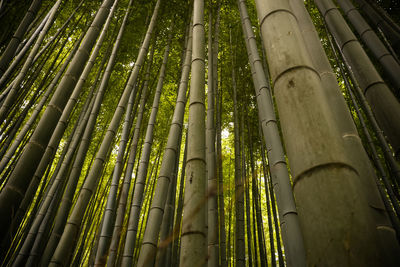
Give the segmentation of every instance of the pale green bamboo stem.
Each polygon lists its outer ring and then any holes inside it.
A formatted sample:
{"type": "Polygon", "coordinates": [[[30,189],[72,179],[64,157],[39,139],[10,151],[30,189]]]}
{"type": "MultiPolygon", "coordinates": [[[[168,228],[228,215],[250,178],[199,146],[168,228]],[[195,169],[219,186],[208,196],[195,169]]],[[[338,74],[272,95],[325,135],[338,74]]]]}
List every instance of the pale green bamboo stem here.
{"type": "Polygon", "coordinates": [[[262,36],[268,60],[284,138],[291,169],[300,222],[304,236],[308,265],[379,265],[384,261],[374,220],[367,202],[359,175],[346,154],[345,146],[328,104],[325,96],[322,92],[323,88],[320,78],[311,61],[296,19],[289,5],[287,0],[273,0],[266,2],[256,0],[258,16],[261,26],[262,36]],[[298,142],[298,136],[302,136],[302,142],[298,142]]]}
{"type": "Polygon", "coordinates": [[[190,267],[196,265],[205,265],[207,256],[205,224],[206,213],[205,206],[206,201],[205,186],[206,182],[205,141],[205,106],[204,101],[205,93],[205,89],[204,34],[204,0],[194,0],[193,9],[193,31],[192,70],[190,96],[189,103],[188,142],[184,204],[184,212],[182,222],[182,227],[180,259],[180,267],[190,267]]]}
{"type": "Polygon", "coordinates": [[[267,73],[264,72],[261,60],[259,56],[256,42],[249,17],[247,13],[246,3],[242,0],[238,1],[248,52],[250,64],[252,71],[257,100],[258,112],[265,143],[268,158],[270,162],[275,194],[276,194],[282,232],[282,237],[285,248],[285,254],[288,265],[295,266],[306,266],[304,243],[296,208],[287,167],[282,143],[280,137],[269,85],[267,73]]]}

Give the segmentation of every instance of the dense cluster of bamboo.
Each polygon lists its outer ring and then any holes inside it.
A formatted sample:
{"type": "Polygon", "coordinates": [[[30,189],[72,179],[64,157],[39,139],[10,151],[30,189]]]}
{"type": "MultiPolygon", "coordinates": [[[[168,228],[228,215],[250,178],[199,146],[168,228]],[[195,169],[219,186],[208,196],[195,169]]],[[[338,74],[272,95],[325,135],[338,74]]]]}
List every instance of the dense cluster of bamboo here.
{"type": "MultiPolygon", "coordinates": [[[[48,1],[32,0],[16,26],[12,23],[0,38],[0,266],[238,266],[396,266],[400,260],[400,60],[400,26],[375,0],[263,0],[230,2],[221,0],[163,1],[104,0],[100,1],[48,1]]],[[[0,2],[0,19],[13,14],[13,3],[0,2]]]]}

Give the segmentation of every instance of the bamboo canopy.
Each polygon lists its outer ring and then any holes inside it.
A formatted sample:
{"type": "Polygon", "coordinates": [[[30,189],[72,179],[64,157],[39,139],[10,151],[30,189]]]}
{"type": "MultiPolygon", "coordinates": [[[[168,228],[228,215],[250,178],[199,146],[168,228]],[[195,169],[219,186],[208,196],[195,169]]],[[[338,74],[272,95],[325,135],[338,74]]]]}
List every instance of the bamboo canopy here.
{"type": "Polygon", "coordinates": [[[0,1],[0,260],[2,266],[207,266],[211,267],[250,266],[397,266],[400,261],[400,105],[399,100],[400,78],[400,19],[397,1],[359,0],[216,0],[166,1],[100,0],[92,1],[30,0],[26,1],[0,1]]]}

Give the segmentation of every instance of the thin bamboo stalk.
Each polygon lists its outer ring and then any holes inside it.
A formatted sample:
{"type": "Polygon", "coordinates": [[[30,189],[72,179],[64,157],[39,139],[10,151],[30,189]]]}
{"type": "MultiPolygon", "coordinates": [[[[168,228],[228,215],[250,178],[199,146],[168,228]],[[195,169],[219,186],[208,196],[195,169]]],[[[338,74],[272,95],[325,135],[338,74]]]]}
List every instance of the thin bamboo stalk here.
{"type": "Polygon", "coordinates": [[[71,89],[76,83],[78,74],[83,70],[84,64],[89,57],[88,51],[93,47],[99,32],[101,26],[105,21],[109,13],[109,9],[113,1],[111,0],[105,0],[84,39],[80,48],[73,58],[65,75],[64,75],[31,138],[13,171],[10,177],[9,181],[0,194],[0,239],[3,239],[9,228],[13,212],[19,205],[22,200],[27,189],[33,173],[39,163],[42,156],[53,131],[69,97],[72,92],[71,89]]]}
{"type": "Polygon", "coordinates": [[[285,248],[285,254],[288,265],[306,266],[306,255],[303,238],[294,198],[282,143],[280,136],[271,93],[269,87],[269,79],[268,72],[264,71],[261,60],[259,56],[256,42],[250,21],[244,1],[238,1],[246,42],[246,46],[249,46],[248,53],[253,76],[253,81],[256,92],[258,112],[268,158],[271,166],[271,176],[273,180],[274,190],[277,197],[277,202],[282,230],[282,237],[285,248]]]}
{"type": "Polygon", "coordinates": [[[162,222],[162,218],[164,215],[164,209],[172,177],[173,169],[176,163],[180,140],[181,139],[184,113],[186,102],[186,94],[190,70],[190,66],[192,41],[192,34],[189,30],[189,36],[187,40],[187,46],[184,63],[182,66],[182,72],[174,113],[168,135],[167,143],[162,161],[155,191],[155,197],[151,205],[149,213],[149,220],[150,224],[146,226],[138,261],[138,266],[151,266],[156,254],[158,237],[162,222]]]}

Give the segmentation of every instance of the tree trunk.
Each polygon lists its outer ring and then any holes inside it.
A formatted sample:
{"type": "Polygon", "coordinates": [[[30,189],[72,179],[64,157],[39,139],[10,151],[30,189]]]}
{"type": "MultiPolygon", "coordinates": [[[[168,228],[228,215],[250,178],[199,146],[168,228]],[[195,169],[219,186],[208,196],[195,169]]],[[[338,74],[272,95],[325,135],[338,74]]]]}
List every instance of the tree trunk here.
{"type": "Polygon", "coordinates": [[[206,216],[205,204],[207,200],[205,192],[206,179],[205,138],[205,106],[204,101],[205,95],[204,36],[204,0],[195,0],[193,7],[193,40],[192,63],[192,74],[189,105],[188,137],[188,147],[186,169],[186,176],[184,202],[185,208],[182,221],[182,230],[180,260],[180,266],[185,267],[189,267],[195,265],[205,265],[207,256],[206,241],[207,233],[205,232],[206,216]]]}
{"type": "MultiPolygon", "coordinates": [[[[385,170],[382,164],[375,146],[364,119],[362,115],[358,104],[353,93],[349,82],[345,74],[342,64],[339,63],[339,67],[341,72],[341,75],[343,79],[348,93],[350,97],[356,113],[357,117],[360,122],[362,130],[368,142],[368,145],[372,154],[373,161],[387,190],[387,193],[392,203],[389,203],[389,200],[386,194],[385,190],[380,183],[378,177],[375,177],[375,181],[376,183],[383,202],[387,211],[392,224],[396,232],[398,239],[400,235],[400,222],[398,218],[400,209],[398,201],[398,197],[395,196],[395,188],[392,189],[392,185],[389,181],[385,170]],[[396,209],[397,216],[394,212],[392,206],[396,209]]],[[[336,60],[338,63],[339,59],[332,41],[329,35],[328,39],[336,60]]]]}
{"type": "MultiPolygon", "coordinates": [[[[63,231],[69,214],[70,208],[72,206],[73,198],[78,182],[84,162],[86,156],[89,148],[90,142],[97,116],[99,107],[97,107],[101,104],[100,97],[97,90],[97,84],[101,77],[100,78],[107,56],[107,52],[104,56],[96,75],[95,82],[93,83],[86,103],[89,105],[85,112],[87,117],[83,120],[87,123],[82,123],[77,131],[77,136],[74,138],[76,143],[73,149],[74,145],[71,146],[71,161],[76,149],[76,156],[73,161],[69,162],[65,161],[62,167],[68,169],[71,163],[71,169],[69,174],[63,174],[69,176],[65,179],[68,181],[56,216],[53,229],[45,249],[40,263],[47,266],[49,263],[63,231]]],[[[78,82],[77,87],[82,86],[87,76],[83,77],[86,72],[84,71],[78,82]]],[[[101,35],[98,39],[101,40],[101,35]]],[[[61,176],[62,171],[60,171],[61,176]]]]}
{"type": "MultiPolygon", "coordinates": [[[[248,164],[246,167],[246,155],[244,131],[244,111],[241,112],[240,126],[239,130],[241,138],[241,162],[242,184],[245,196],[246,229],[247,245],[247,256],[246,258],[249,264],[249,267],[253,267],[253,258],[254,260],[254,266],[258,266],[257,265],[256,257],[253,257],[252,241],[255,240],[255,236],[252,234],[251,211],[250,191],[250,186],[248,172],[248,164]]],[[[254,253],[256,249],[256,246],[254,246],[254,253]]],[[[234,193],[237,194],[237,192],[234,193]]],[[[256,253],[253,254],[256,255],[256,253]]],[[[237,104],[237,99],[236,102],[237,104]]]]}
{"type": "Polygon", "coordinates": [[[7,184],[0,194],[0,240],[4,238],[10,226],[13,212],[19,205],[29,184],[33,173],[40,161],[49,140],[54,129],[71,92],[71,88],[75,85],[77,77],[82,70],[86,61],[89,56],[87,51],[91,50],[99,31],[100,26],[104,23],[109,12],[109,8],[113,1],[111,0],[105,0],[94,20],[91,27],[85,36],[80,48],[72,60],[66,73],[57,88],[37,127],[13,171],[7,184]]]}
{"type": "Polygon", "coordinates": [[[50,28],[53,24],[57,10],[61,4],[61,0],[58,0],[53,6],[49,16],[35,43],[29,55],[22,68],[19,72],[13,83],[12,87],[6,98],[2,104],[0,108],[0,121],[2,124],[6,117],[7,113],[9,113],[12,104],[14,100],[21,88],[20,88],[23,80],[27,74],[28,71],[43,41],[45,36],[50,28]]]}
{"type": "MultiPolygon", "coordinates": [[[[231,197],[229,202],[229,206],[228,225],[228,232],[227,251],[227,257],[228,267],[230,267],[232,266],[231,251],[232,251],[231,238],[232,218],[232,214],[233,210],[232,206],[233,204],[232,197],[231,197]]],[[[230,169],[229,171],[229,175],[228,176],[230,182],[230,169]]]]}
{"type": "Polygon", "coordinates": [[[259,197],[257,175],[255,167],[255,161],[253,153],[253,145],[252,132],[250,128],[250,123],[248,119],[247,121],[248,136],[249,144],[248,142],[250,158],[250,163],[252,182],[252,189],[253,211],[253,216],[254,224],[257,220],[257,228],[258,246],[255,246],[255,251],[257,251],[257,247],[259,248],[260,256],[260,262],[261,267],[268,266],[268,262],[266,257],[264,248],[265,244],[263,238],[263,230],[262,228],[263,224],[261,210],[259,202],[260,195],[259,197]],[[255,213],[254,211],[255,208],[255,213]]]}
{"type": "Polygon", "coordinates": [[[37,13],[40,8],[42,0],[34,0],[25,15],[19,26],[13,36],[7,47],[3,53],[0,60],[0,76],[2,76],[11,60],[12,60],[19,45],[29,26],[36,16],[37,13]]]}
{"type": "Polygon", "coordinates": [[[234,131],[235,170],[235,191],[234,195],[235,199],[235,216],[236,220],[235,227],[235,262],[237,267],[245,267],[245,238],[244,205],[244,198],[243,179],[241,169],[241,157],[240,148],[239,125],[237,97],[234,62],[231,33],[230,34],[230,41],[232,57],[232,87],[233,91],[234,117],[234,131]]]}
{"type": "Polygon", "coordinates": [[[208,232],[208,267],[217,267],[219,263],[219,251],[218,228],[218,204],[217,193],[218,187],[216,173],[215,141],[215,122],[214,118],[215,96],[215,90],[214,86],[215,82],[213,76],[215,73],[213,69],[215,67],[213,63],[214,58],[213,49],[213,36],[212,31],[213,27],[212,18],[212,1],[210,1],[209,8],[208,50],[208,68],[207,89],[208,87],[207,96],[207,109],[206,132],[206,157],[207,179],[207,193],[208,199],[207,204],[208,212],[207,216],[208,232]]]}
{"type": "Polygon", "coordinates": [[[74,208],[71,214],[59,243],[51,261],[50,266],[56,266],[63,262],[66,263],[69,261],[69,253],[75,246],[76,240],[75,240],[79,230],[81,220],[85,212],[93,191],[97,186],[101,174],[104,168],[104,163],[114,138],[131,93],[146,55],[151,37],[151,34],[154,27],[158,12],[160,0],[158,0],[154,11],[151,23],[147,32],[134,68],[116,109],[105,136],[98,151],[94,162],[80,193],[74,208]]]}
{"type": "Polygon", "coordinates": [[[169,185],[168,194],[164,209],[165,211],[162,219],[162,223],[160,228],[159,239],[159,245],[157,251],[156,260],[154,266],[156,267],[171,266],[171,256],[169,252],[172,252],[168,248],[171,246],[172,242],[171,238],[172,232],[170,227],[173,223],[174,218],[175,206],[174,204],[176,195],[177,175],[179,164],[180,146],[181,140],[179,140],[178,148],[178,152],[176,155],[175,163],[175,167],[172,172],[171,181],[169,185]]]}
{"type": "Polygon", "coordinates": [[[20,146],[22,141],[27,134],[29,130],[33,125],[36,119],[39,115],[47,100],[53,91],[59,80],[62,75],[73,57],[77,51],[84,35],[81,35],[80,39],[76,43],[73,50],[69,54],[67,58],[63,63],[63,64],[43,94],[39,102],[35,107],[30,116],[28,120],[23,127],[19,132],[17,136],[5,154],[2,158],[0,164],[0,174],[4,170],[8,163],[10,161],[14,154],[20,146]]]}
{"type": "MultiPolygon", "coordinates": [[[[112,226],[114,222],[114,216],[116,203],[116,199],[119,181],[122,170],[122,163],[125,150],[130,129],[130,118],[136,94],[132,92],[129,99],[127,109],[125,113],[125,119],[123,131],[120,142],[118,154],[114,170],[109,193],[103,219],[102,228],[100,234],[96,256],[95,265],[105,265],[106,261],[106,254],[108,250],[112,233],[112,226]]],[[[101,84],[101,89],[106,87],[115,63],[116,57],[125,28],[128,16],[129,15],[133,0],[130,0],[126,11],[116,40],[101,84]]]]}
{"type": "MultiPolygon", "coordinates": [[[[116,219],[114,224],[112,240],[111,239],[109,258],[108,256],[107,265],[114,266],[116,262],[118,246],[120,241],[121,234],[123,227],[123,223],[125,216],[126,207],[128,200],[128,196],[130,189],[131,180],[135,162],[140,135],[140,131],[144,113],[147,97],[148,85],[155,47],[155,40],[151,50],[146,68],[145,78],[141,95],[140,103],[140,107],[138,113],[135,126],[127,164],[125,172],[124,177],[122,188],[120,194],[116,216],[116,219]]],[[[138,165],[140,163],[138,160],[138,165]]]]}
{"type": "Polygon", "coordinates": [[[220,14],[221,4],[218,0],[217,9],[217,16],[215,24],[215,31],[213,43],[213,81],[214,79],[213,85],[215,93],[215,102],[216,116],[215,120],[216,136],[216,163],[218,187],[218,205],[219,213],[218,211],[219,221],[219,247],[220,263],[222,267],[227,267],[226,250],[226,240],[225,219],[224,196],[223,172],[222,157],[221,132],[221,127],[222,101],[221,93],[222,95],[221,87],[218,87],[218,54],[219,36],[220,14]]]}
{"type": "Polygon", "coordinates": [[[148,219],[149,223],[146,227],[139,255],[138,266],[152,266],[157,249],[157,243],[163,216],[164,216],[164,209],[172,177],[173,169],[178,158],[176,157],[180,148],[178,145],[181,139],[186,99],[187,84],[190,71],[190,62],[192,54],[192,34],[189,30],[189,36],[187,40],[187,46],[184,63],[182,66],[182,73],[178,91],[174,113],[169,131],[167,144],[165,150],[156,187],[155,196],[151,205],[148,219]]]}
{"type": "MultiPolygon", "coordinates": [[[[265,157],[265,151],[264,146],[261,146],[261,153],[262,165],[264,180],[265,194],[267,210],[267,214],[268,226],[270,246],[271,261],[271,265],[272,267],[276,267],[277,266],[276,262],[275,249],[274,239],[275,240],[273,228],[273,224],[272,217],[273,217],[271,209],[271,205],[273,205],[272,200],[269,198],[270,194],[270,186],[269,180],[267,174],[267,169],[265,157]]],[[[279,232],[277,233],[276,234],[276,242],[280,242],[279,232]]],[[[261,126],[259,128],[259,133],[260,139],[262,139],[261,126]]]]}
{"type": "MultiPolygon", "coordinates": [[[[47,146],[44,154],[37,168],[26,193],[23,201],[18,211],[23,214],[25,213],[27,206],[33,198],[37,188],[46,169],[51,165],[51,161],[55,154],[62,137],[68,125],[70,115],[79,99],[82,89],[82,83],[76,86],[60,118],[47,146]],[[25,201],[26,205],[24,207],[23,205],[25,201]]],[[[62,167],[63,167],[59,175],[57,175],[57,181],[64,181],[69,165],[74,155],[75,149],[80,139],[81,134],[78,138],[75,138],[73,149],[69,153],[62,167]]],[[[106,88],[104,86],[99,89],[95,105],[94,118],[91,124],[93,129],[97,115],[101,105],[102,99],[106,88]]],[[[97,54],[90,57],[94,60],[91,65],[92,67],[97,54]]],[[[102,38],[99,44],[95,45],[99,48],[103,40],[102,38]]],[[[108,27],[110,20],[107,20],[105,28],[108,27]]],[[[114,11],[115,5],[110,13],[111,15],[114,11]]],[[[107,74],[102,77],[107,80],[107,74]]],[[[83,133],[82,128],[78,133],[83,133]]],[[[86,74],[86,78],[89,73],[89,69],[86,74]]],[[[104,31],[102,35],[106,35],[104,31]]],[[[85,123],[81,126],[84,127],[85,123]]]]}
{"type": "MultiPolygon", "coordinates": [[[[49,17],[49,14],[47,14],[42,21],[38,26],[24,46],[22,47],[21,51],[15,51],[18,53],[16,53],[10,66],[3,70],[4,73],[1,74],[0,83],[0,89],[8,83],[11,76],[11,75],[15,75],[14,71],[15,69],[21,62],[25,56],[29,49],[31,49],[33,44],[43,28],[47,21],[49,17]]],[[[2,96],[5,91],[1,90],[3,91],[2,96]]],[[[12,84],[10,84],[11,86],[12,88],[12,84]]]]}
{"type": "Polygon", "coordinates": [[[294,199],[290,180],[285,158],[282,142],[281,142],[271,94],[269,87],[267,72],[264,72],[260,57],[259,57],[256,43],[244,1],[238,1],[244,32],[247,40],[249,60],[253,75],[253,82],[255,86],[257,101],[258,111],[268,158],[271,166],[271,176],[273,180],[274,188],[277,198],[277,202],[282,230],[282,236],[285,249],[286,260],[289,266],[306,266],[306,255],[302,233],[294,199]]]}
{"type": "Polygon", "coordinates": [[[400,96],[400,65],[392,55],[386,48],[379,38],[375,33],[370,27],[350,1],[337,0],[337,1],[344,13],[350,21],[360,36],[363,41],[371,51],[374,56],[379,62],[382,66],[389,80],[394,88],[394,93],[398,96],[400,96]]]}
{"type": "Polygon", "coordinates": [[[354,0],[360,7],[364,13],[369,19],[373,24],[375,27],[382,31],[384,35],[389,41],[393,47],[398,56],[399,54],[400,56],[400,32],[395,30],[397,29],[391,26],[379,13],[375,6],[373,7],[368,3],[364,0],[354,0]]]}
{"type": "Polygon", "coordinates": [[[400,104],[392,93],[383,81],[361,46],[341,15],[339,11],[330,0],[315,0],[317,6],[325,20],[330,31],[338,43],[346,59],[352,67],[353,72],[369,103],[379,124],[387,136],[396,154],[400,153],[400,124],[393,124],[393,121],[400,121],[400,104]]]}
{"type": "Polygon", "coordinates": [[[320,43],[320,39],[308,14],[304,6],[304,3],[298,0],[290,0],[291,7],[298,20],[299,25],[302,31],[306,45],[311,56],[312,61],[316,69],[320,75],[326,97],[329,100],[330,108],[333,112],[336,125],[339,127],[340,134],[345,144],[346,154],[351,155],[349,157],[360,176],[364,191],[372,214],[373,214],[377,228],[388,247],[394,247],[398,246],[390,229],[391,227],[390,222],[387,217],[384,204],[383,204],[376,186],[376,176],[369,159],[363,147],[355,126],[338,85],[336,78],[336,74],[333,72],[328,59],[320,43]]]}
{"type": "MultiPolygon", "coordinates": [[[[173,239],[174,242],[173,247],[171,265],[172,267],[178,265],[179,256],[180,252],[180,241],[179,237],[181,229],[181,225],[183,206],[183,191],[185,179],[185,174],[187,154],[187,137],[185,141],[184,155],[182,163],[180,182],[179,193],[176,211],[175,222],[174,226],[173,239]]],[[[191,56],[192,54],[190,51],[189,56],[189,61],[191,60],[191,56]]],[[[191,26],[189,30],[191,33],[191,26]]],[[[189,65],[190,67],[190,62],[189,65]]]]}
{"type": "Polygon", "coordinates": [[[143,148],[138,171],[136,178],[128,224],[127,234],[124,249],[122,262],[122,266],[132,266],[132,256],[136,241],[139,220],[143,199],[143,193],[146,182],[148,166],[148,162],[150,157],[153,140],[154,125],[155,125],[162,88],[166,71],[166,66],[168,59],[171,39],[172,37],[172,32],[170,32],[165,50],[162,64],[154,98],[151,112],[148,124],[143,148]]]}
{"type": "Polygon", "coordinates": [[[379,243],[379,238],[358,173],[346,156],[343,143],[331,112],[322,91],[322,86],[318,73],[314,68],[312,64],[295,17],[292,12],[286,0],[264,2],[256,0],[257,8],[265,49],[269,60],[272,80],[275,87],[275,93],[283,133],[294,182],[294,190],[299,207],[299,217],[304,235],[308,261],[308,265],[379,265],[384,261],[379,243]],[[297,136],[303,136],[302,142],[298,142],[297,136]],[[326,243],[327,237],[332,242],[326,243]],[[344,239],[347,245],[343,243],[344,239]]]}

